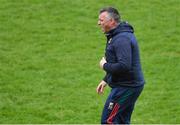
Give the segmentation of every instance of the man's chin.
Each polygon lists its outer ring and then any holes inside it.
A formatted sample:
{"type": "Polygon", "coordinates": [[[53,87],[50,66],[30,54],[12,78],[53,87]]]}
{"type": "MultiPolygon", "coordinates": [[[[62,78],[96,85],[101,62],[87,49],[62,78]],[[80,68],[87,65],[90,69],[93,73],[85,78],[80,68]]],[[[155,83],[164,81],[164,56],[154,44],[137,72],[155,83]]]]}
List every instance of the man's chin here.
{"type": "Polygon", "coordinates": [[[105,30],[103,29],[101,29],[104,34],[105,32],[105,30]]]}
{"type": "Polygon", "coordinates": [[[103,28],[101,28],[101,31],[104,33],[108,32],[103,28]]]}

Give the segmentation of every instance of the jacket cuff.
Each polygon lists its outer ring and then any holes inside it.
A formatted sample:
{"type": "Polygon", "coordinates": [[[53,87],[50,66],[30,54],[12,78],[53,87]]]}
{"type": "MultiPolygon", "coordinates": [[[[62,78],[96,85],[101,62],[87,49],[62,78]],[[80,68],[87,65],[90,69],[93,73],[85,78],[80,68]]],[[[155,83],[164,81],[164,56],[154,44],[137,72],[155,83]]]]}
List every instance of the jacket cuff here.
{"type": "Polygon", "coordinates": [[[103,68],[106,72],[108,68],[108,63],[105,63],[103,66],[103,68]]]}
{"type": "Polygon", "coordinates": [[[103,79],[103,82],[104,80],[107,84],[107,74],[103,79]]]}

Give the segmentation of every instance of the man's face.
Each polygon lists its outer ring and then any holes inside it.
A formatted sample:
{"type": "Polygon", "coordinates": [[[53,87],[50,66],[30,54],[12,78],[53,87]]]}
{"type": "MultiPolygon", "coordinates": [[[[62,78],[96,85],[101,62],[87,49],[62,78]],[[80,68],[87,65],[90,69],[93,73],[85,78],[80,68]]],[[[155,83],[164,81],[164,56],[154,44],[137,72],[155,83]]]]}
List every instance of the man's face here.
{"type": "Polygon", "coordinates": [[[106,12],[102,12],[99,16],[98,24],[101,28],[103,32],[108,32],[112,27],[112,18],[111,20],[108,16],[108,13],[106,12]]]}

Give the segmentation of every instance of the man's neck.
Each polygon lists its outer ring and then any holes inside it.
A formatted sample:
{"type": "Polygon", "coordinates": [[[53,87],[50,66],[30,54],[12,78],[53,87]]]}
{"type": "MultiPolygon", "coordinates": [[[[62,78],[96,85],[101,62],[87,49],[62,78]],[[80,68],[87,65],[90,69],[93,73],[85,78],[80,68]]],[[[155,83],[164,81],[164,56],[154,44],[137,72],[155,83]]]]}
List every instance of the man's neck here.
{"type": "Polygon", "coordinates": [[[110,30],[112,30],[116,28],[120,23],[117,23],[113,26],[112,27],[110,30]]]}
{"type": "Polygon", "coordinates": [[[111,27],[107,33],[116,28],[117,28],[117,26],[121,23],[116,23],[115,25],[111,27]]]}

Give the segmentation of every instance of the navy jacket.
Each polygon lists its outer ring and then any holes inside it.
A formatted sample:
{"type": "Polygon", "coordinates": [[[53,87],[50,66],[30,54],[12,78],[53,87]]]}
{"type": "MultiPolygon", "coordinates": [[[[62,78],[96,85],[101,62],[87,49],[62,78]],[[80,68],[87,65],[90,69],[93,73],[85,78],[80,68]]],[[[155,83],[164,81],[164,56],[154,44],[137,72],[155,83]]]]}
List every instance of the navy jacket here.
{"type": "Polygon", "coordinates": [[[129,86],[133,87],[140,86],[144,84],[144,79],[142,71],[140,62],[140,58],[137,40],[136,39],[133,33],[134,32],[133,27],[126,22],[122,22],[114,29],[106,33],[107,38],[107,42],[106,46],[105,55],[107,63],[105,63],[103,67],[106,72],[106,75],[103,80],[108,83],[109,86],[113,88],[113,87],[124,86],[129,86]]]}

